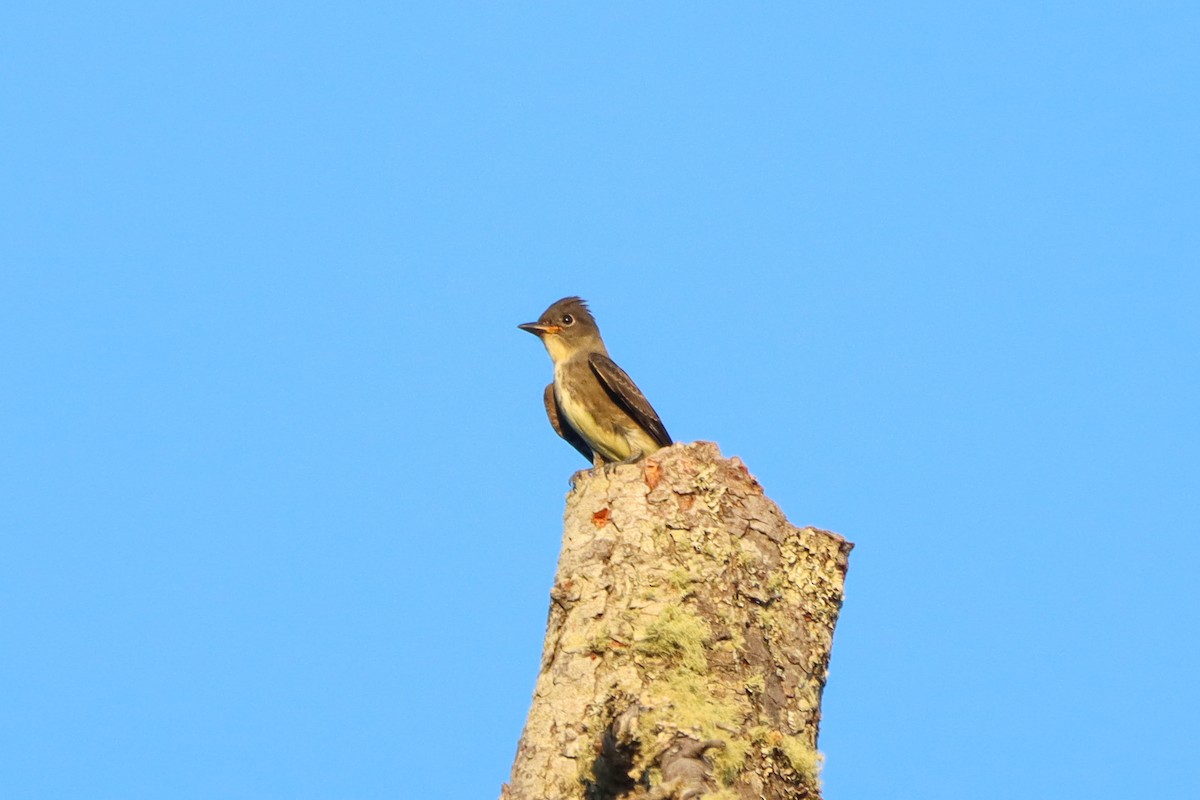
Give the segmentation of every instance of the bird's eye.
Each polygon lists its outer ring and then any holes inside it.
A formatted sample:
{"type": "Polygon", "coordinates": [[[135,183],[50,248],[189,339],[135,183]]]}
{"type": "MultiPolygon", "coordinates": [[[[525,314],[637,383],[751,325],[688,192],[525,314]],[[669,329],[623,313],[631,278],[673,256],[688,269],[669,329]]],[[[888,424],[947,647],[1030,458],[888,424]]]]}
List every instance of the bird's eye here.
{"type": "Polygon", "coordinates": [[[567,314],[562,317],[562,323],[569,326],[573,324],[574,320],[573,315],[567,314]]]}

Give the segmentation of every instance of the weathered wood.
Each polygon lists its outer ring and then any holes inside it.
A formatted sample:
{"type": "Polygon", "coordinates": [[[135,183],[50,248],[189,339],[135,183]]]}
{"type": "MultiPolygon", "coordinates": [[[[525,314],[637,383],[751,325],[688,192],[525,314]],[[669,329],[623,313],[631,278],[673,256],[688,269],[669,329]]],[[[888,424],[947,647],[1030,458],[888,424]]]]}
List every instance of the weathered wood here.
{"type": "Polygon", "coordinates": [[[541,671],[504,800],[642,800],[680,798],[793,800],[819,797],[820,756],[816,749],[821,700],[851,543],[834,533],[792,526],[738,459],[724,459],[714,444],[703,442],[666,448],[635,464],[613,466],[580,475],[567,499],[563,544],[553,589],[541,671]]]}

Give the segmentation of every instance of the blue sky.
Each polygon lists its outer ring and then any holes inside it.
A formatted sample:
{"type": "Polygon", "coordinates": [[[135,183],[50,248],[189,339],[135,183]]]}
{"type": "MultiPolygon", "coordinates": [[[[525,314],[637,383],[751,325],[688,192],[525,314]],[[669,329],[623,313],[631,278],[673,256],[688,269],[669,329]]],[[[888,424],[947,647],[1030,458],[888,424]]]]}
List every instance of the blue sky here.
{"type": "Polygon", "coordinates": [[[6,798],[473,798],[494,796],[508,773],[537,670],[568,475],[585,463],[548,429],[539,400],[551,367],[538,343],[515,328],[567,293],[590,299],[614,356],[643,387],[677,440],[712,439],[744,460],[793,522],[835,529],[856,542],[825,702],[826,798],[1194,798],[1198,793],[1200,485],[1200,12],[1190,3],[638,4],[14,3],[0,9],[0,339],[0,642],[0,790],[6,798]]]}

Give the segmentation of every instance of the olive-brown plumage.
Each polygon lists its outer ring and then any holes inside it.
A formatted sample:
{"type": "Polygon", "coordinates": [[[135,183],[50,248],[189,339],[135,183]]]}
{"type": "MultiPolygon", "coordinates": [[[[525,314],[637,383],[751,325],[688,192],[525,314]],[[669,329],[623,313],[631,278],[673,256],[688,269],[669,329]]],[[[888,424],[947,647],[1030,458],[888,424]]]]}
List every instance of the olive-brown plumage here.
{"type": "Polygon", "coordinates": [[[597,466],[604,463],[633,461],[673,442],[659,416],[633,381],[609,356],[595,321],[584,301],[577,297],[567,297],[551,305],[536,322],[518,326],[540,338],[554,363],[554,381],[545,388],[544,401],[548,417],[555,432],[597,466]]]}

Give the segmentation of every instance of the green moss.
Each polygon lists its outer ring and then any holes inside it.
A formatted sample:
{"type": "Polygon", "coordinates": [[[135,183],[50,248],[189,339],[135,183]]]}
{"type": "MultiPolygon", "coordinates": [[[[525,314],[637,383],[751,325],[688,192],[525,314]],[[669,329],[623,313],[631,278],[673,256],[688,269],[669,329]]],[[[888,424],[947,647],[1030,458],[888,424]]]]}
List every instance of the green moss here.
{"type": "Polygon", "coordinates": [[[608,626],[603,626],[596,631],[588,641],[587,646],[589,652],[597,654],[602,654],[610,648],[611,642],[611,634],[608,626]]]}
{"type": "MultiPolygon", "coordinates": [[[[721,785],[726,786],[732,784],[743,770],[750,745],[746,740],[740,738],[732,741],[726,741],[726,749],[710,751],[716,754],[712,758],[714,769],[714,774],[721,785]]],[[[717,795],[706,795],[712,797],[717,795]]]]}
{"type": "Polygon", "coordinates": [[[760,724],[749,729],[745,735],[750,744],[760,748],[765,756],[774,753],[782,756],[785,761],[807,783],[820,790],[820,774],[824,759],[823,755],[809,745],[802,737],[784,735],[775,729],[760,724]]]}
{"type": "Polygon", "coordinates": [[[672,605],[665,608],[660,615],[647,625],[635,645],[638,652],[650,656],[660,658],[698,674],[707,674],[706,646],[711,638],[711,631],[703,619],[681,607],[672,605]]]}
{"type": "Polygon", "coordinates": [[[751,728],[745,733],[746,738],[753,744],[761,746],[769,744],[772,736],[780,736],[774,730],[764,725],[759,725],[751,728]]]}
{"type": "Polygon", "coordinates": [[[654,708],[638,719],[638,738],[644,743],[657,741],[661,744],[679,731],[701,740],[718,739],[726,742],[726,748],[709,751],[716,773],[726,783],[730,782],[742,768],[746,754],[746,744],[729,741],[729,732],[737,730],[740,726],[743,714],[737,703],[721,697],[712,690],[705,677],[687,669],[677,667],[653,681],[649,687],[654,696],[654,708]]]}
{"type": "Polygon", "coordinates": [[[674,671],[652,685],[655,691],[662,694],[668,703],[662,710],[663,718],[679,730],[697,734],[702,738],[716,738],[721,725],[731,726],[735,721],[735,711],[717,700],[710,690],[704,677],[687,670],[680,669],[674,671]]]}
{"type": "Polygon", "coordinates": [[[824,759],[823,755],[797,736],[782,736],[776,746],[786,759],[790,766],[808,782],[820,789],[820,774],[824,759]]]}
{"type": "Polygon", "coordinates": [[[668,584],[677,591],[686,596],[691,592],[691,584],[695,581],[690,572],[682,568],[678,567],[670,572],[666,577],[668,584]]]}

